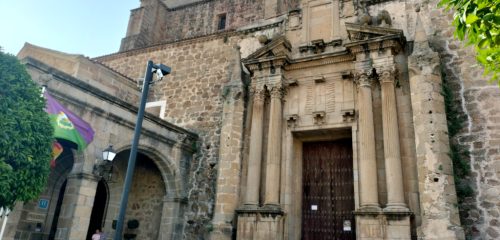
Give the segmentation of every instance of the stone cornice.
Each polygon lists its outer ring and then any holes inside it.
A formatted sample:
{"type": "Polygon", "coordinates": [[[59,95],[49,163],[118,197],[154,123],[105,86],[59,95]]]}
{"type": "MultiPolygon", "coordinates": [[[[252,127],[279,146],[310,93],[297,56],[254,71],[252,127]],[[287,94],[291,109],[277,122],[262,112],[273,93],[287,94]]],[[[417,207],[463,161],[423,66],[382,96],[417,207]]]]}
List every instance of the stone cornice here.
{"type": "Polygon", "coordinates": [[[262,69],[267,69],[272,67],[279,68],[280,68],[287,65],[290,61],[288,57],[289,56],[281,56],[279,57],[269,57],[258,59],[254,59],[247,61],[243,62],[248,69],[251,72],[262,69]]]}
{"type": "Polygon", "coordinates": [[[292,48],[291,43],[287,40],[285,36],[280,36],[264,46],[260,48],[243,60],[245,62],[251,61],[255,59],[258,59],[264,57],[269,56],[269,54],[272,54],[272,56],[288,56],[290,53],[292,48]]]}
{"type": "Polygon", "coordinates": [[[253,28],[241,30],[232,30],[220,31],[213,33],[205,35],[199,36],[166,42],[157,43],[150,46],[114,53],[93,58],[91,59],[100,62],[104,62],[124,57],[126,57],[144,53],[154,52],[160,50],[187,45],[198,43],[206,42],[218,39],[222,39],[230,37],[244,35],[249,33],[267,29],[272,28],[278,27],[284,21],[279,21],[264,25],[253,28]]]}
{"type": "Polygon", "coordinates": [[[401,50],[404,46],[406,42],[403,31],[399,29],[395,29],[391,28],[363,25],[351,23],[345,23],[346,29],[349,35],[351,42],[343,45],[352,53],[355,54],[361,52],[372,51],[384,49],[388,48],[392,49],[397,52],[401,50]]]}
{"type": "Polygon", "coordinates": [[[357,24],[355,23],[345,23],[346,28],[349,34],[352,41],[354,41],[354,37],[350,34],[356,33],[360,33],[373,34],[382,36],[397,35],[402,39],[404,38],[404,34],[402,30],[393,28],[374,26],[357,24]]]}
{"type": "Polygon", "coordinates": [[[285,70],[294,70],[307,68],[337,63],[354,61],[356,57],[352,55],[345,51],[341,52],[337,52],[312,56],[308,57],[295,59],[291,60],[289,64],[285,66],[285,70]]]}
{"type": "MultiPolygon", "coordinates": [[[[276,38],[269,43],[257,50],[246,58],[241,61],[251,72],[264,69],[271,68],[282,68],[290,62],[291,46],[290,42],[287,40],[285,36],[281,36],[276,38]]],[[[273,74],[275,72],[270,72],[273,74]]]]}
{"type": "Polygon", "coordinates": [[[402,45],[400,44],[398,36],[393,35],[391,36],[387,36],[379,37],[375,39],[371,39],[365,40],[349,43],[344,45],[352,54],[356,54],[361,52],[370,51],[378,51],[384,49],[392,49],[396,52],[398,52],[402,49],[402,45]]]}
{"type": "MultiPolygon", "coordinates": [[[[110,95],[99,89],[85,82],[67,74],[49,66],[33,58],[27,57],[22,62],[27,65],[53,76],[55,80],[62,82],[89,95],[90,95],[135,114],[138,112],[138,108],[114,96],[110,95]]],[[[71,94],[51,90],[51,92],[55,94],[56,97],[62,98],[67,101],[79,106],[84,106],[94,113],[99,115],[102,117],[110,119],[115,122],[119,123],[132,129],[135,127],[135,123],[109,112],[105,112],[97,106],[92,107],[86,106],[87,104],[71,96],[71,94]]],[[[151,122],[177,134],[186,134],[191,141],[196,141],[198,139],[198,135],[194,133],[168,122],[146,112],[144,118],[151,122]]],[[[175,144],[176,140],[158,134],[154,132],[143,129],[146,134],[171,144],[175,144]]]]}

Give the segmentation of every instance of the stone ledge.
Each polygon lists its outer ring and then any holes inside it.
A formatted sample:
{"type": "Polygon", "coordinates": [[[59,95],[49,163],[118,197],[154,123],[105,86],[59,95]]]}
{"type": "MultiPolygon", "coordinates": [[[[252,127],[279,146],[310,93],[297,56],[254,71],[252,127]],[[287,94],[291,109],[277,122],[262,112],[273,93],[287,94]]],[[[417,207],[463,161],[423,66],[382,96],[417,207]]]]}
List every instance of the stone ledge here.
{"type": "Polygon", "coordinates": [[[83,179],[98,182],[100,179],[101,178],[91,173],[85,172],[79,172],[77,173],[73,173],[69,174],[67,178],[70,179],[83,179]]]}
{"type": "Polygon", "coordinates": [[[283,216],[284,212],[281,208],[281,206],[272,206],[268,205],[260,207],[261,206],[251,205],[244,205],[239,208],[235,210],[237,214],[255,214],[266,215],[270,215],[274,217],[280,215],[278,216],[283,216]]]}
{"type": "Polygon", "coordinates": [[[364,210],[359,210],[353,211],[353,214],[356,215],[378,215],[397,216],[411,216],[415,214],[409,210],[403,211],[386,211],[382,210],[378,211],[374,209],[368,209],[364,210]]]}

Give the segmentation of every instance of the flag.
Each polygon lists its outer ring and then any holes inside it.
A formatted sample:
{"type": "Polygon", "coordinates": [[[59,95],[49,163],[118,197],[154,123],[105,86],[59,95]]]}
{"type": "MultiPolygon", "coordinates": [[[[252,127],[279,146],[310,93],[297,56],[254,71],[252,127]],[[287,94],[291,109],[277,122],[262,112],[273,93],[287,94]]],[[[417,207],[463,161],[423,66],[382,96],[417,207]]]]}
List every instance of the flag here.
{"type": "Polygon", "coordinates": [[[59,142],[55,141],[53,142],[52,155],[52,161],[51,159],[50,164],[51,168],[55,168],[56,164],[56,160],[60,155],[63,151],[63,147],[62,146],[59,142]]]}
{"type": "Polygon", "coordinates": [[[45,90],[44,95],[47,101],[46,111],[49,115],[51,123],[54,128],[54,137],[64,139],[73,142],[78,145],[78,150],[81,151],[93,140],[94,132],[90,125],[58,102],[45,90]]]}

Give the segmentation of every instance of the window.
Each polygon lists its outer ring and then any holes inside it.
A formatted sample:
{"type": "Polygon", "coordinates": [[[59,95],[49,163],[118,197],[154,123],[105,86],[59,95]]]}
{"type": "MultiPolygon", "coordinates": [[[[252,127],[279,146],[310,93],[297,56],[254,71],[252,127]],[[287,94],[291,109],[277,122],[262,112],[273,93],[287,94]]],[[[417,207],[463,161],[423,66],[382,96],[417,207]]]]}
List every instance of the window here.
{"type": "Polygon", "coordinates": [[[226,14],[221,14],[220,16],[219,14],[218,23],[218,30],[224,30],[226,26],[226,14]]]}

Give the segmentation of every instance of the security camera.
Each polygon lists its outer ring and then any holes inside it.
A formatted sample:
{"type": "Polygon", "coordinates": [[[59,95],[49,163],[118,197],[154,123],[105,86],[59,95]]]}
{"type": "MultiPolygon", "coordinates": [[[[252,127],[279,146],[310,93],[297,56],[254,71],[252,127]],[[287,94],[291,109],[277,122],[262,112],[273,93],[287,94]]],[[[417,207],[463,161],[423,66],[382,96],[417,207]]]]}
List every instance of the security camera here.
{"type": "Polygon", "coordinates": [[[171,70],[171,68],[162,64],[156,64],[154,67],[156,70],[158,74],[158,71],[160,71],[162,76],[170,74],[171,70]]]}
{"type": "Polygon", "coordinates": [[[153,66],[153,72],[156,73],[157,77],[157,81],[161,80],[164,76],[170,74],[171,70],[171,68],[162,64],[157,64],[153,66]]]}
{"type": "Polygon", "coordinates": [[[157,79],[157,80],[161,80],[163,77],[164,76],[161,70],[157,69],[155,69],[154,72],[156,73],[157,79]]]}

